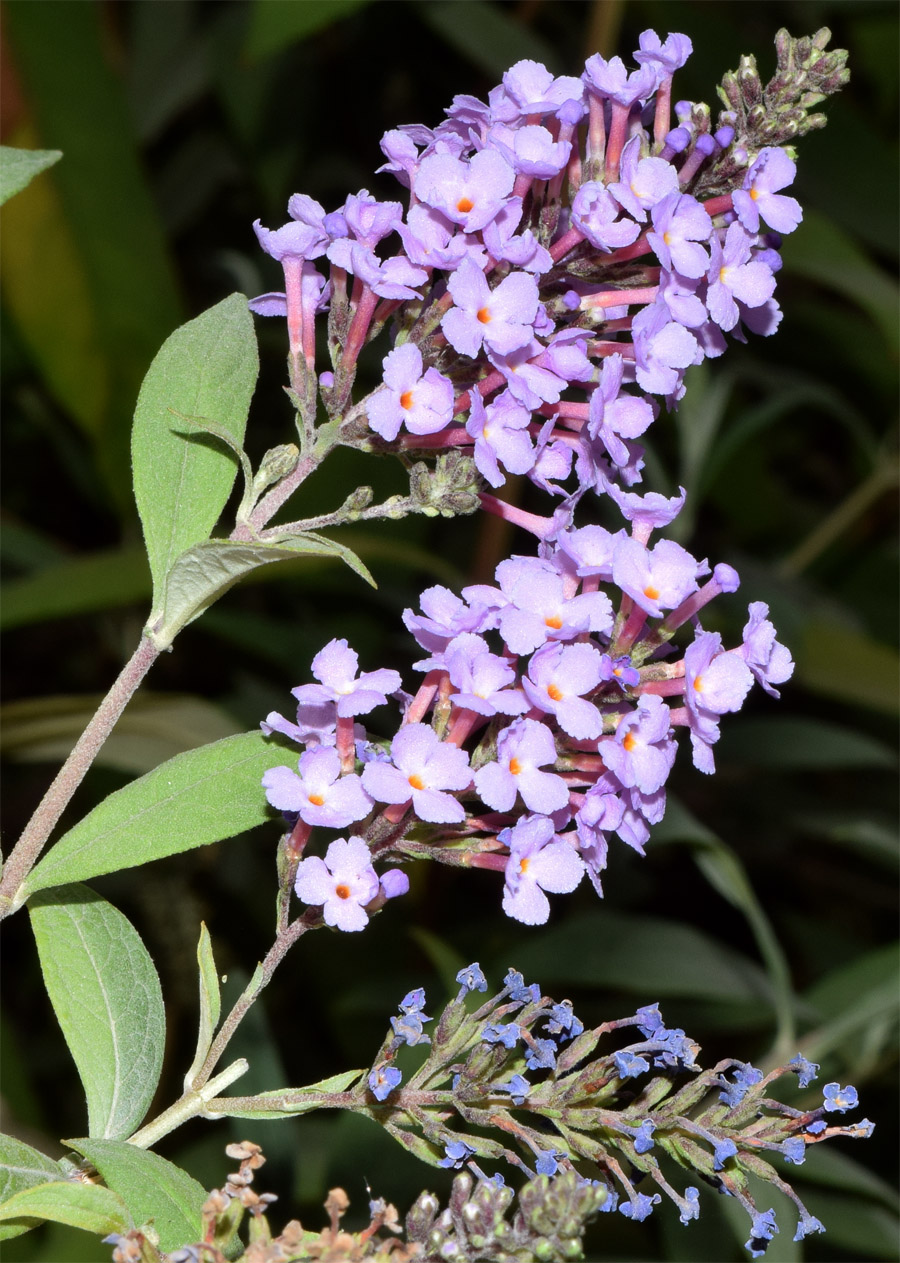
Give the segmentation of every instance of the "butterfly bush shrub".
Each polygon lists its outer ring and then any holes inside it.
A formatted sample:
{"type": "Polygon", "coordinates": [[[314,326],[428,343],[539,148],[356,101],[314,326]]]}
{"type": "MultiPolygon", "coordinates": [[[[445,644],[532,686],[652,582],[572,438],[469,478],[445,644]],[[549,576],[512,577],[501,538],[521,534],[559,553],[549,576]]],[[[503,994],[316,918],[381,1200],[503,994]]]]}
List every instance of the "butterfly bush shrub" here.
{"type": "Polygon", "coordinates": [[[135,490],[154,580],[154,604],[139,647],[8,859],[1,888],[4,915],[28,904],[52,1000],[87,1089],[91,1133],[61,1165],[25,1154],[40,1178],[15,1181],[0,1214],[9,1222],[55,1219],[108,1232],[115,1261],[220,1259],[245,1211],[251,1215],[246,1258],[579,1258],[585,1220],[604,1211],[642,1222],[665,1195],[685,1225],[700,1214],[700,1183],[736,1199],[750,1214],[748,1252],[757,1258],[778,1229],[772,1209],[758,1209],[750,1177],[769,1182],[797,1205],[795,1240],[822,1229],[768,1158],[800,1164],[808,1146],[835,1135],[868,1136],[870,1122],[835,1126],[831,1116],[856,1107],[856,1089],[827,1083],[821,1101],[794,1109],[768,1094],[789,1070],[806,1090],[819,1068],[801,1055],[766,1072],[731,1057],[704,1070],[695,1041],[665,1023],[655,1002],[587,1031],[568,1000],[555,1001],[513,969],[493,996],[478,963],[458,974],[459,992],[433,1021],[421,988],[407,994],[369,1068],[250,1096],[225,1095],[248,1063],[219,1067],[233,1034],[295,941],[322,926],[354,934],[407,889],[414,860],[488,870],[504,914],[533,927],[548,921],[551,900],[588,880],[600,896],[611,839],[642,855],[664,808],[680,735],[699,771],[712,774],[722,717],[739,710],[755,684],[776,699],[794,666],[761,601],[750,603],[740,644],[702,626],[713,599],[735,600],[741,580],[731,565],[699,558],[665,534],[686,502],[642,487],[645,433],[679,405],[688,367],[723,355],[730,340],[775,334],[781,317],[775,295],[782,237],[799,227],[794,142],[825,120],[812,109],[846,81],[845,59],[824,30],[804,40],[778,32],[776,76],[764,86],[750,57],[722,81],[720,113],[674,96],[673,78],[692,50],[686,35],[643,32],[633,66],[592,55],[580,76],[555,77],[534,61],[517,62],[485,101],[459,95],[437,127],[406,125],[383,136],[384,171],[397,177],[398,201],[381,201],[362,190],[333,212],[298,192],[282,226],[253,225],[261,248],[282,265],[285,288],[250,300],[250,311],[286,322],[296,441],[269,450],[254,473],[241,441],[256,372],[247,302],[237,295],[175,333],[155,361],[139,398],[134,431],[135,490]],[[293,693],[297,709],[267,714],[260,730],[186,754],[115,794],[35,862],[83,773],[153,660],[232,583],[259,566],[304,554],[338,556],[365,578],[366,566],[323,528],[416,514],[452,516],[480,511],[498,515],[533,539],[531,549],[501,560],[491,583],[427,588],[402,620],[420,650],[409,692],[398,670],[363,661],[343,637],[323,645],[293,693]],[[81,941],[115,932],[133,955],[119,970],[114,1030],[153,1030],[153,966],[134,930],[80,881],[237,833],[266,817],[267,805],[285,821],[277,858],[277,938],[224,1019],[208,934],[199,939],[201,1025],[181,1099],[147,1122],[159,1064],[120,1110],[99,1097],[97,1047],[88,1048],[65,998],[64,931],[77,923],[81,941]],[[369,1229],[353,1235],[339,1228],[347,1196],[334,1189],[322,1234],[291,1225],[273,1238],[264,1214],[272,1198],[250,1188],[263,1156],[250,1143],[228,1149],[242,1169],[209,1195],[150,1147],[191,1117],[286,1118],[321,1107],[364,1114],[428,1164],[460,1170],[446,1211],[425,1192],[401,1225],[395,1208],[373,1201],[369,1229]],[[307,478],[342,446],[404,462],[410,490],[378,504],[364,485],[331,513],[280,520],[307,478]],[[525,511],[502,493],[510,476],[524,476],[546,498],[544,512],[525,511]],[[211,536],[240,465],[245,488],[228,538],[211,536]],[[381,382],[367,395],[356,384],[360,354],[371,345],[381,357],[381,382]],[[188,1204],[196,1232],[162,1214],[151,1185],[188,1204]],[[618,530],[596,524],[596,496],[616,507],[618,530]],[[513,1219],[504,1174],[526,1176],[513,1219]],[[142,812],[141,840],[126,827],[142,812]]]}

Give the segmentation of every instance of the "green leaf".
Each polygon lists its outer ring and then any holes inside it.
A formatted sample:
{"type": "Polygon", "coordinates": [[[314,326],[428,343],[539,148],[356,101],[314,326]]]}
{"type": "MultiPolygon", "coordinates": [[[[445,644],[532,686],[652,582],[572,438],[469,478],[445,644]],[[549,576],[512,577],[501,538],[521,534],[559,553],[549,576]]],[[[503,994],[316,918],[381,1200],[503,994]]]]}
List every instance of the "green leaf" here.
{"type": "Polygon", "coordinates": [[[179,755],[109,796],[59,840],[29,874],[18,896],[22,900],[45,888],[129,868],[240,834],[268,820],[269,812],[261,786],[263,772],[285,761],[285,751],[253,730],[179,755]]]}
{"type": "Polygon", "coordinates": [[[51,1221],[68,1225],[98,1235],[127,1232],[131,1226],[125,1204],[119,1195],[103,1186],[72,1181],[55,1181],[37,1185],[16,1194],[0,1206],[0,1221],[33,1220],[51,1221]]]}
{"type": "Polygon", "coordinates": [[[201,931],[197,951],[199,974],[199,996],[200,1014],[197,1047],[194,1060],[185,1077],[185,1086],[190,1086],[203,1063],[211,1044],[221,1011],[221,999],[219,977],[213,956],[211,940],[205,923],[201,922],[201,931]]]}
{"type": "Polygon", "coordinates": [[[321,1107],[324,1102],[323,1098],[335,1093],[346,1091],[364,1074],[365,1070],[353,1070],[343,1072],[302,1088],[286,1088],[268,1091],[249,1097],[236,1097],[234,1105],[230,1105],[228,1098],[216,1098],[216,1107],[208,1112],[228,1117],[267,1120],[299,1115],[321,1107]]]}
{"type": "Polygon", "coordinates": [[[41,172],[56,163],[63,156],[60,150],[32,150],[0,145],[0,206],[25,187],[41,172]]]}
{"type": "Polygon", "coordinates": [[[512,64],[521,59],[531,59],[541,62],[557,74],[561,72],[560,58],[555,46],[539,37],[528,27],[513,18],[511,6],[487,3],[483,0],[468,0],[464,6],[456,0],[429,0],[415,8],[416,15],[453,48],[474,65],[496,80],[512,64]]]}
{"type": "Polygon", "coordinates": [[[32,901],[29,910],[47,992],[84,1086],[88,1110],[88,1125],[91,1135],[113,1139],[127,1135],[141,1122],[154,1095],[160,1074],[165,1036],[165,1014],[157,971],[136,930],[122,913],[85,886],[71,885],[43,893],[32,901]]]}
{"type": "Polygon", "coordinates": [[[892,646],[880,643],[850,627],[820,620],[811,620],[804,629],[804,639],[796,654],[798,680],[806,687],[826,697],[869,707],[893,716],[897,714],[900,695],[900,657],[892,646]],[[853,672],[845,670],[847,662],[853,662],[853,672]]]}
{"type": "Polygon", "coordinates": [[[277,543],[243,543],[227,540],[208,540],[188,549],[177,559],[166,577],[164,598],[147,626],[147,634],[158,648],[167,647],[182,628],[199,616],[241,578],[262,566],[303,556],[322,556],[339,558],[374,586],[375,582],[365,565],[345,546],[313,531],[288,537],[277,543]]]}
{"type": "Polygon", "coordinates": [[[804,212],[803,230],[786,241],[784,247],[785,270],[825,285],[850,302],[863,308],[879,329],[890,351],[896,356],[898,291],[896,283],[886,272],[875,266],[849,235],[825,216],[808,209],[804,212]]]}
{"type": "Polygon", "coordinates": [[[134,1222],[139,1225],[151,1220],[160,1238],[159,1247],[163,1252],[172,1251],[185,1244],[199,1241],[201,1237],[201,1208],[208,1195],[198,1181],[176,1165],[151,1152],[139,1148],[124,1141],[85,1138],[64,1141],[91,1162],[107,1184],[123,1201],[134,1222]]]}
{"type": "Polygon", "coordinates": [[[154,607],[162,606],[167,576],[182,553],[208,538],[219,517],[234,483],[236,468],[234,457],[203,437],[185,438],[173,413],[207,416],[241,444],[259,366],[252,320],[244,295],[234,294],[172,333],[156,356],[144,380],[135,412],[132,440],[135,497],[142,522],[153,581],[154,607]]]}
{"type": "Polygon", "coordinates": [[[793,716],[762,718],[751,716],[726,733],[722,746],[723,756],[731,761],[784,770],[816,770],[876,768],[893,769],[896,765],[896,756],[888,746],[864,733],[821,719],[812,720],[793,716]]]}
{"type": "Polygon", "coordinates": [[[4,630],[41,621],[68,617],[148,600],[152,591],[144,547],[136,546],[101,551],[49,565],[25,577],[5,583],[0,590],[0,627],[4,630]]]}
{"type": "MultiPolygon", "coordinates": [[[[98,754],[94,763],[137,775],[150,771],[175,755],[234,734],[238,729],[237,723],[217,705],[192,695],[139,693],[131,700],[98,754]]],[[[22,761],[64,761],[101,701],[101,696],[65,696],[25,699],[0,707],[0,753],[6,758],[22,761]]]]}
{"type": "Polygon", "coordinates": [[[369,4],[372,0],[255,0],[244,54],[251,61],[272,54],[321,30],[369,4]]]}
{"type": "Polygon", "coordinates": [[[757,965],[726,946],[690,926],[674,921],[629,915],[606,908],[601,912],[579,915],[544,933],[539,941],[521,949],[515,966],[526,974],[540,975],[542,986],[577,984],[595,986],[600,979],[605,987],[656,997],[678,996],[756,1004],[764,1013],[771,1008],[772,998],[768,980],[757,965]]]}
{"type": "Polygon", "coordinates": [[[5,16],[5,40],[21,81],[22,95],[33,116],[14,142],[61,149],[66,160],[5,206],[2,257],[5,302],[56,399],[92,439],[97,462],[122,513],[129,513],[129,423],[142,377],[163,338],[182,318],[177,288],[156,205],[141,164],[120,73],[109,54],[108,31],[100,6],[44,0],[39,4],[13,5],[5,16]]]}
{"type": "MultiPolygon", "coordinates": [[[[21,1141],[8,1135],[0,1134],[0,1204],[14,1195],[33,1186],[61,1179],[62,1173],[59,1164],[44,1154],[21,1141]]],[[[33,1226],[36,1221],[26,1223],[5,1223],[0,1226],[0,1241],[19,1235],[33,1226]]]]}

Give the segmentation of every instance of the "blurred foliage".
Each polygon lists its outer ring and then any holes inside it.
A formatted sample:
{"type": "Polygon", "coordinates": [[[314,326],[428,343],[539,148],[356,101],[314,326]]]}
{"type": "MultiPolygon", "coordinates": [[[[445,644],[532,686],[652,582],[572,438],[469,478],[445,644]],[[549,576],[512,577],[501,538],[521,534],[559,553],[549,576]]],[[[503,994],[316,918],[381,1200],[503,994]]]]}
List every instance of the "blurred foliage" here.
{"type": "MultiPolygon", "coordinates": [[[[400,995],[421,984],[439,1001],[459,966],[478,958],[496,981],[510,963],[570,996],[587,1024],[660,999],[668,1024],[686,1027],[711,1057],[734,1054],[764,1064],[777,1038],[823,1062],[822,1078],[854,1083],[878,1131],[866,1146],[813,1156],[796,1174],[798,1190],[829,1231],[811,1247],[822,1261],[896,1258],[891,1187],[896,1150],[896,833],[894,799],[898,659],[896,498],[897,6],[885,0],[764,0],[736,6],[701,0],[521,0],[202,0],[8,0],[3,9],[3,144],[63,150],[64,158],[3,209],[2,272],[6,697],[10,709],[5,834],[15,838],[43,791],[79,710],[112,681],[146,618],[149,581],[130,489],[127,440],[138,387],[152,356],[174,327],[236,289],[253,294],[278,286],[275,266],[257,250],[250,223],[281,224],[289,193],[304,190],[331,208],[361,186],[391,196],[391,179],[376,175],[381,132],[402,122],[436,123],[456,92],[484,96],[510,63],[526,55],[569,73],[593,50],[626,56],[644,27],[689,33],[696,52],[675,83],[678,96],[713,102],[716,82],[749,51],[767,72],[778,26],[800,35],[827,24],[850,54],[851,86],[827,107],[829,126],[801,143],[796,191],[807,219],[784,250],[781,329],[695,371],[679,413],[655,425],[648,481],[655,490],[689,489],[683,542],[740,570],[744,587],[714,609],[725,637],[738,635],[748,600],[765,599],[798,667],[779,704],[760,694],[745,715],[725,724],[715,779],[701,778],[681,756],[675,803],[644,860],[618,846],[600,905],[588,888],[556,903],[550,928],[537,932],[501,917],[497,877],[449,870],[414,872],[412,892],[358,937],[336,935],[301,944],[233,1046],[253,1064],[242,1091],[313,1080],[370,1058],[400,995]]],[[[498,521],[407,519],[350,539],[381,585],[374,593],[340,564],[318,559],[289,564],[235,590],[155,665],[150,682],[162,728],[139,713],[81,788],[62,826],[167,753],[254,725],[309,676],[309,659],[333,635],[347,636],[367,669],[386,664],[407,672],[414,652],[398,616],[427,582],[483,582],[516,541],[498,521]]],[[[97,881],[98,890],[138,925],[162,974],[169,1030],[159,1108],[176,1097],[197,1033],[195,949],[199,920],[209,925],[228,1003],[271,940],[275,823],[225,847],[206,848],[97,881]]],[[[76,1077],[43,992],[26,917],[7,924],[2,1055],[9,1131],[58,1157],[55,1137],[85,1130],[76,1077]]],[[[403,1209],[437,1179],[362,1118],[318,1116],[256,1127],[283,1216],[315,1214],[326,1188],[339,1182],[362,1207],[365,1184],[403,1209]]],[[[745,1226],[708,1196],[699,1223],[685,1229],[660,1212],[642,1226],[601,1216],[589,1258],[739,1259],[745,1226]]],[[[250,412],[250,457],[290,438],[280,322],[258,321],[263,383],[250,412]]],[[[328,510],[363,480],[380,496],[403,489],[395,468],[344,453],[310,485],[305,512],[328,510]]],[[[57,1263],[105,1257],[87,1235],[53,1226],[6,1243],[5,1259],[57,1263]]],[[[216,1182],[224,1131],[198,1121],[159,1146],[208,1187],[216,1182]]],[[[800,1258],[783,1230],[768,1259],[800,1258]]],[[[537,507],[530,486],[509,491],[537,507]]],[[[361,365],[374,385],[378,358],[361,365]]]]}

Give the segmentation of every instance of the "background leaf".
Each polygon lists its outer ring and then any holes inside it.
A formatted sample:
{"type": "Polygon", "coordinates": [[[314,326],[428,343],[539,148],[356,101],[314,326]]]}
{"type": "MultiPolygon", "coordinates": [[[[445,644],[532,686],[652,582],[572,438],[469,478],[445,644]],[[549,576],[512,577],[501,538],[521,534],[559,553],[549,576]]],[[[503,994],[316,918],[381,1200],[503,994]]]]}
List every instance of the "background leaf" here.
{"type": "MultiPolygon", "coordinates": [[[[59,1164],[44,1154],[12,1136],[0,1134],[0,1205],[15,1194],[33,1186],[62,1178],[62,1173],[59,1164]]],[[[28,1223],[17,1224],[13,1222],[0,1223],[0,1242],[29,1230],[32,1225],[28,1223]]]]}
{"type": "Polygon", "coordinates": [[[106,1138],[125,1137],[140,1124],[153,1097],[159,1079],[165,1035],[165,1018],[161,990],[155,967],[134,927],[117,909],[85,886],[71,885],[43,893],[32,901],[29,910],[48,995],[82,1080],[87,1102],[89,1131],[94,1136],[106,1138]]]}
{"type": "Polygon", "coordinates": [[[269,818],[261,782],[262,772],[284,760],[284,751],[257,731],[236,735],[178,756],[108,797],[58,841],[35,867],[22,887],[24,899],[45,888],[131,867],[237,835],[269,818]]]}
{"type": "Polygon", "coordinates": [[[162,1251],[172,1251],[183,1245],[199,1241],[201,1237],[201,1208],[208,1195],[199,1183],[179,1167],[156,1154],[122,1141],[86,1138],[64,1141],[90,1161],[102,1176],[105,1182],[123,1201],[134,1223],[139,1225],[151,1220],[160,1238],[159,1247],[162,1251]]]}
{"type": "Polygon", "coordinates": [[[56,163],[63,156],[60,150],[35,150],[21,149],[8,146],[0,146],[0,205],[22,190],[41,172],[56,163]]]}
{"type": "Polygon", "coordinates": [[[137,403],[132,438],[135,498],[142,522],[154,588],[154,605],[161,604],[166,578],[177,558],[187,549],[207,538],[218,520],[235,479],[237,468],[234,457],[204,437],[186,437],[175,413],[207,416],[241,443],[259,366],[252,320],[245,296],[235,293],[171,334],[156,356],[144,380],[137,403]]]}

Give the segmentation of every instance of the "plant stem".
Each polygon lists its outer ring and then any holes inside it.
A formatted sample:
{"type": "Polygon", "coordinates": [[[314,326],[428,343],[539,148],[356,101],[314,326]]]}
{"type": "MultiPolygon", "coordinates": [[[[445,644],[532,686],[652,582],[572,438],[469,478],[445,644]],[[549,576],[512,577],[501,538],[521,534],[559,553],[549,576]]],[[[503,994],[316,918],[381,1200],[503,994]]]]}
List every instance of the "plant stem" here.
{"type": "Polygon", "coordinates": [[[44,796],[5,863],[0,889],[0,919],[18,908],[15,896],[34,864],[71,798],[121,714],[160,652],[147,637],[142,636],[138,646],[88,724],[44,796]]]}
{"type": "Polygon", "coordinates": [[[140,1148],[148,1148],[180,1125],[199,1114],[206,1114],[209,1102],[220,1092],[248,1071],[249,1065],[246,1059],[240,1058],[210,1082],[203,1091],[188,1091],[175,1103],[129,1138],[128,1142],[140,1148]]]}
{"type": "Polygon", "coordinates": [[[191,1085],[194,1092],[199,1092],[206,1083],[241,1021],[270,980],[275,970],[290,948],[299,937],[321,920],[321,911],[317,908],[310,909],[278,933],[275,941],[262,963],[258,965],[250,981],[223,1022],[201,1067],[191,1085]]]}

